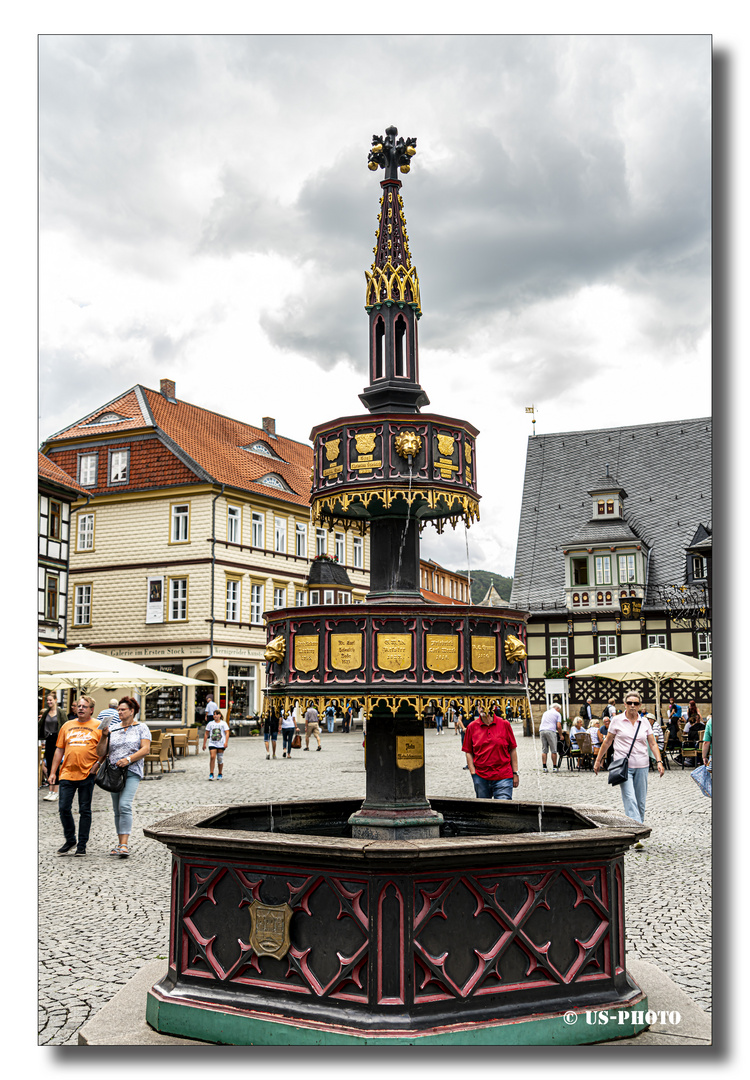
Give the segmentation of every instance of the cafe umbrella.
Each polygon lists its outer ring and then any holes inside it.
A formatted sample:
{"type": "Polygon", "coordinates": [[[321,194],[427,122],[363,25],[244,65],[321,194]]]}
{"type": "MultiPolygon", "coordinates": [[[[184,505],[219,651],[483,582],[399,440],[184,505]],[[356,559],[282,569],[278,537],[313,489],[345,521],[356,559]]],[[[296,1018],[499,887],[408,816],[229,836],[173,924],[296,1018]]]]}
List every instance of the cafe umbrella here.
{"type": "Polygon", "coordinates": [[[79,693],[83,690],[127,688],[136,688],[144,690],[165,686],[204,686],[208,683],[180,675],[161,671],[84,647],[79,646],[51,656],[40,656],[38,663],[38,685],[48,690],[72,688],[79,693]]]}
{"type": "Polygon", "coordinates": [[[655,683],[656,716],[659,716],[660,710],[662,684],[669,679],[706,681],[712,679],[711,660],[703,660],[691,655],[677,653],[662,647],[653,647],[612,658],[586,667],[571,673],[570,678],[600,677],[622,682],[637,679],[647,679],[655,683]]]}

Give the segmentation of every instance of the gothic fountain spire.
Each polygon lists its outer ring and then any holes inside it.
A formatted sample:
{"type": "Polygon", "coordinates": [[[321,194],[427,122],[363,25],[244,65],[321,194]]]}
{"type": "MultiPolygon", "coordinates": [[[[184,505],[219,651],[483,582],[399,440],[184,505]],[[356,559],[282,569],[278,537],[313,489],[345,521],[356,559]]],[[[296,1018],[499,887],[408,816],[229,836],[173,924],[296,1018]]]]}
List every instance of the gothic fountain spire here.
{"type": "Polygon", "coordinates": [[[371,413],[392,410],[417,412],[430,401],[419,383],[417,323],[421,315],[420,290],[416,268],[412,263],[398,171],[406,175],[410,170],[410,160],[416,153],[416,138],[398,137],[397,127],[386,128],[385,136],[372,135],[372,148],[368,155],[368,168],[373,171],[384,169],[373,264],[366,276],[366,308],[370,322],[369,372],[370,383],[359,397],[371,413]]]}

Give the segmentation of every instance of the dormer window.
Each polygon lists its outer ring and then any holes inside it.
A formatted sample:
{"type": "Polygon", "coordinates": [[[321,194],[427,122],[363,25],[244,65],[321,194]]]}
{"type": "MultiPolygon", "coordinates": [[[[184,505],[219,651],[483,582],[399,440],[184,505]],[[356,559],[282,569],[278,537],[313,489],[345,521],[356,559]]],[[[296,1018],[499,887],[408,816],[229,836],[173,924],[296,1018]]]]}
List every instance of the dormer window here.
{"type": "Polygon", "coordinates": [[[702,556],[692,556],[692,576],[694,580],[700,580],[706,578],[705,561],[702,556]]]}
{"type": "Polygon", "coordinates": [[[270,473],[258,479],[257,483],[270,487],[286,491],[291,493],[291,488],[276,474],[270,473]]]}
{"type": "Polygon", "coordinates": [[[607,500],[606,507],[606,514],[614,514],[614,500],[607,500]]]}
{"type": "Polygon", "coordinates": [[[132,419],[132,418],[123,416],[114,412],[107,412],[100,415],[94,419],[87,422],[84,426],[94,426],[117,423],[132,419]]]}
{"type": "Polygon", "coordinates": [[[262,441],[258,441],[244,448],[249,452],[261,455],[267,457],[274,457],[274,455],[270,448],[262,441]]]}
{"type": "Polygon", "coordinates": [[[598,514],[603,515],[605,512],[605,500],[598,500],[597,507],[598,514]]]}

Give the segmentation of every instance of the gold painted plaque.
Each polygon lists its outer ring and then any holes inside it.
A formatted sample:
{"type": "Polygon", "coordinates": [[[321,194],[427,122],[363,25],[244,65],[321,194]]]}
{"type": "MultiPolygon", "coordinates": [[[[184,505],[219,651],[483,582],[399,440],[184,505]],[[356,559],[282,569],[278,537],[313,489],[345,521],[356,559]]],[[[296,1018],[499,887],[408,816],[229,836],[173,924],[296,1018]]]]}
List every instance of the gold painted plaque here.
{"type": "Polygon", "coordinates": [[[312,671],[318,667],[319,644],[319,639],[318,635],[301,635],[295,637],[294,646],[294,665],[296,669],[305,672],[312,671]]]}
{"type": "Polygon", "coordinates": [[[466,443],[465,446],[465,451],[466,461],[471,465],[472,457],[472,448],[470,444],[466,443]]]}
{"type": "Polygon", "coordinates": [[[474,670],[483,673],[488,673],[496,670],[497,662],[496,639],[492,637],[486,637],[471,636],[471,665],[474,670]]]}
{"type": "Polygon", "coordinates": [[[380,669],[395,672],[407,669],[411,666],[412,650],[412,634],[403,634],[377,633],[377,664],[380,669]]]}
{"type": "Polygon", "coordinates": [[[450,456],[453,454],[455,441],[454,437],[443,434],[438,434],[436,435],[439,451],[441,455],[450,456]]]}
{"type": "Polygon", "coordinates": [[[274,906],[264,905],[254,899],[249,906],[249,910],[251,921],[250,946],[257,955],[269,955],[280,959],[284,957],[290,948],[290,922],[293,912],[288,903],[274,906]]]}
{"type": "Polygon", "coordinates": [[[362,642],[363,636],[360,632],[351,634],[332,634],[330,638],[331,652],[331,662],[333,667],[346,672],[360,668],[362,663],[362,642]]]}
{"type": "Polygon", "coordinates": [[[459,639],[458,635],[447,635],[425,634],[426,648],[426,665],[429,670],[436,671],[441,673],[456,670],[458,666],[458,647],[459,639]]]}
{"type": "Polygon", "coordinates": [[[356,449],[359,454],[373,454],[375,446],[376,435],[372,433],[363,433],[355,436],[356,449]]]}
{"type": "Polygon", "coordinates": [[[339,454],[341,439],[335,439],[334,440],[330,440],[324,444],[328,461],[331,462],[336,460],[339,454]]]}
{"type": "Polygon", "coordinates": [[[396,736],[396,762],[398,768],[411,771],[424,766],[424,743],[423,736],[396,736]]]}

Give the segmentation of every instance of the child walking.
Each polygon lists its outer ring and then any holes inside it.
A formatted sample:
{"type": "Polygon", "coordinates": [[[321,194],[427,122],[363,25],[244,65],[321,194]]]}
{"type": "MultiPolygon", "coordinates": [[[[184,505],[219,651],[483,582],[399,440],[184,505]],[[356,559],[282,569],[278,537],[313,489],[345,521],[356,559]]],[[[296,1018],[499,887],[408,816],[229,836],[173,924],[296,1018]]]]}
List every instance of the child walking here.
{"type": "Polygon", "coordinates": [[[202,749],[206,751],[207,742],[210,754],[210,764],[209,781],[213,781],[215,768],[218,764],[218,774],[216,779],[223,780],[223,755],[228,743],[229,731],[229,726],[223,718],[222,713],[217,709],[213,714],[212,719],[206,724],[202,749]]]}

